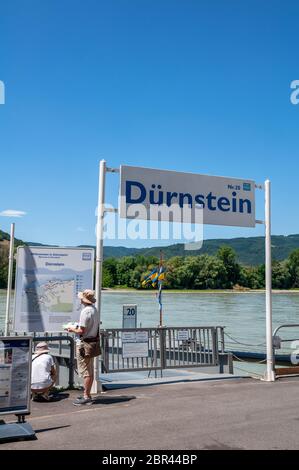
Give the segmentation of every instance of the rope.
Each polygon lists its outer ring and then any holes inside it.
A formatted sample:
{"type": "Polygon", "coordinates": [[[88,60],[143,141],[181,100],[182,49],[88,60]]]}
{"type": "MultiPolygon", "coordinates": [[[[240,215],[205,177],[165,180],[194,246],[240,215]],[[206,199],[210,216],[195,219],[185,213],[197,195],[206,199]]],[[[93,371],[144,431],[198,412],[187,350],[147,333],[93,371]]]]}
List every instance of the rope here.
{"type": "MultiPolygon", "coordinates": [[[[249,360],[243,359],[239,357],[234,354],[232,354],[232,357],[241,362],[243,362],[247,363],[248,361],[249,360]]],[[[266,363],[266,359],[264,359],[260,361],[255,361],[256,364],[261,364],[266,363]]]]}
{"type": "MultiPolygon", "coordinates": [[[[254,378],[258,378],[259,379],[263,377],[263,374],[259,374],[259,373],[248,370],[246,370],[237,366],[234,366],[235,369],[240,370],[244,372],[246,372],[247,375],[249,375],[254,378]]],[[[234,354],[232,354],[232,357],[236,359],[241,362],[246,363],[247,361],[240,358],[234,354]]],[[[266,360],[265,358],[264,360],[256,362],[257,364],[261,364],[267,361],[266,360]]]]}
{"type": "Polygon", "coordinates": [[[246,372],[246,374],[251,376],[253,378],[257,378],[259,379],[263,377],[263,375],[261,374],[257,374],[259,373],[249,371],[236,366],[235,365],[235,369],[242,370],[240,371],[246,372]]]}
{"type": "Polygon", "coordinates": [[[233,342],[241,345],[255,347],[264,346],[267,344],[265,343],[255,344],[243,343],[234,338],[230,335],[228,333],[224,332],[225,336],[226,336],[232,340],[233,342]]]}

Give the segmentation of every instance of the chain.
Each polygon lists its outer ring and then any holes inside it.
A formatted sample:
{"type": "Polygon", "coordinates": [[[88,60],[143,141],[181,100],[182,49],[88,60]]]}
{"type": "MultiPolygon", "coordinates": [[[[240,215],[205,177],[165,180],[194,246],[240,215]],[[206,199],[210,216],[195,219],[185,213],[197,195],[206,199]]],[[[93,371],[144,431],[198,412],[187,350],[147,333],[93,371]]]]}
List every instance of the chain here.
{"type": "Polygon", "coordinates": [[[230,335],[228,333],[224,332],[225,336],[226,336],[232,340],[233,342],[241,345],[254,347],[259,346],[264,346],[267,344],[265,343],[255,344],[243,343],[234,338],[230,335]]]}

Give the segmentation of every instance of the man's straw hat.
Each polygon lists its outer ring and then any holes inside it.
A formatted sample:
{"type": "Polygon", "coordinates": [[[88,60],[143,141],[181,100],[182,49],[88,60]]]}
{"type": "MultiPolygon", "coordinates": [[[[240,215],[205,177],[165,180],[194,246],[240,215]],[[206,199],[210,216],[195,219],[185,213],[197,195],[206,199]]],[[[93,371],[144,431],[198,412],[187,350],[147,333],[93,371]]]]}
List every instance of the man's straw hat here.
{"type": "Polygon", "coordinates": [[[96,300],[94,296],[94,291],[89,289],[87,289],[82,292],[79,292],[78,294],[78,298],[84,302],[84,303],[92,305],[93,304],[97,301],[96,300]]]}

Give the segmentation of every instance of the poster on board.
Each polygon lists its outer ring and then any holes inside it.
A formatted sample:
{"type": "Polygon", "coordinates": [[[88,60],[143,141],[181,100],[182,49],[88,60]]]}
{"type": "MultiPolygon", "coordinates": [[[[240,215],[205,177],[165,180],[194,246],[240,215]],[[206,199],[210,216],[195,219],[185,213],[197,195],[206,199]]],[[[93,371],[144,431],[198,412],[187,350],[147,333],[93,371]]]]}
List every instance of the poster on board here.
{"type": "Polygon", "coordinates": [[[149,357],[149,346],[148,348],[149,336],[148,331],[144,330],[145,331],[133,331],[132,332],[128,331],[122,333],[122,355],[123,359],[136,358],[145,358],[149,357]]]}
{"type": "Polygon", "coordinates": [[[93,248],[71,248],[37,247],[18,246],[15,297],[14,331],[31,332],[56,332],[63,331],[62,324],[78,321],[80,313],[80,302],[77,296],[78,292],[93,287],[94,253],[93,248]]]}
{"type": "Polygon", "coordinates": [[[31,378],[32,346],[32,339],[29,337],[0,337],[0,414],[15,414],[30,413],[31,378]]]}

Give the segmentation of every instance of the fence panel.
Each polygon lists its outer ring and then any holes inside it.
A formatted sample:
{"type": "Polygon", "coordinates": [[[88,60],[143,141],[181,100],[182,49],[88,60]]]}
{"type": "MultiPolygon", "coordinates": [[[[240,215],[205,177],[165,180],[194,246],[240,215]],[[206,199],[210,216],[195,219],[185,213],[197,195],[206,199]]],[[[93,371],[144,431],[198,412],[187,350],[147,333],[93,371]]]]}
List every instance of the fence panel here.
{"type": "Polygon", "coordinates": [[[176,368],[184,368],[208,366],[216,366],[219,364],[218,343],[218,331],[220,327],[164,327],[159,328],[117,329],[108,329],[101,332],[103,368],[103,372],[119,372],[149,370],[158,370],[176,368]]]}

